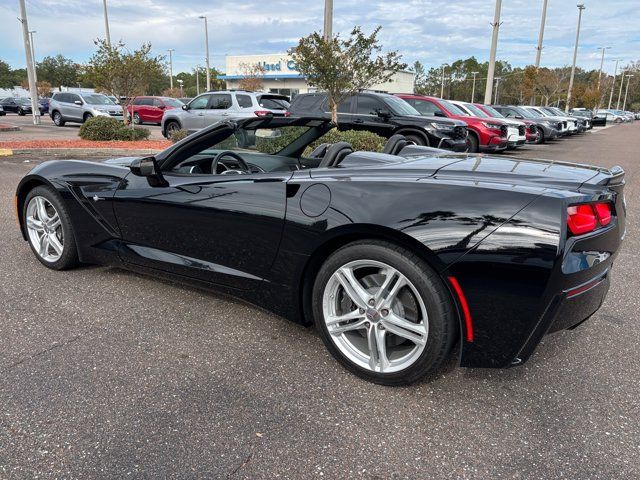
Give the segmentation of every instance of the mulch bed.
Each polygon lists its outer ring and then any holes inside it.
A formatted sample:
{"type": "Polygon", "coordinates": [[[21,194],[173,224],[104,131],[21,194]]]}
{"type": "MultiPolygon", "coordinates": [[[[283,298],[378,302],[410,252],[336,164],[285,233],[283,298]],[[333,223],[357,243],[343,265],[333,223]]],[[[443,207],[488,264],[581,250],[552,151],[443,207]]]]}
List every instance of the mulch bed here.
{"type": "Polygon", "coordinates": [[[172,142],[165,140],[124,141],[87,141],[81,140],[39,140],[17,141],[0,141],[0,148],[15,149],[41,149],[64,148],[102,148],[140,150],[145,149],[162,150],[170,146],[172,142]]]}

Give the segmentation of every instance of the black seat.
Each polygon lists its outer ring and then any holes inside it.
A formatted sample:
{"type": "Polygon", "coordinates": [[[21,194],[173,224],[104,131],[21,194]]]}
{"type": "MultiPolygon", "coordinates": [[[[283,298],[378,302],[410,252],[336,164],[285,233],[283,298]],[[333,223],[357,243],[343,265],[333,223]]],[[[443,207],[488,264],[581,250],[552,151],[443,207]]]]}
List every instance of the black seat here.
{"type": "Polygon", "coordinates": [[[337,142],[329,147],[326,152],[323,158],[317,168],[334,167],[338,165],[347,155],[353,152],[353,148],[349,143],[345,142],[337,142]]]}
{"type": "Polygon", "coordinates": [[[328,148],[330,144],[328,143],[323,143],[317,147],[313,150],[309,156],[309,158],[320,158],[324,157],[328,148]]]}
{"type": "Polygon", "coordinates": [[[397,155],[403,148],[409,144],[404,135],[399,134],[395,134],[388,139],[386,143],[382,153],[393,155],[397,155]]]}

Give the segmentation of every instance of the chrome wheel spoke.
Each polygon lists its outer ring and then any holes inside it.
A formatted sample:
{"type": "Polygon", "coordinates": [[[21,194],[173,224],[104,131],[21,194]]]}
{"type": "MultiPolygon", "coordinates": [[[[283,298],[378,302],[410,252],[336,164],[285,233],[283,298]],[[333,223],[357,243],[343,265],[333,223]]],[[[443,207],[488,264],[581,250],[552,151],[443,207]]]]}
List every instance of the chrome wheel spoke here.
{"type": "Polygon", "coordinates": [[[35,198],[36,204],[36,208],[38,217],[40,221],[45,222],[49,220],[49,218],[46,209],[45,199],[42,197],[37,197],[35,198]]]}
{"type": "Polygon", "coordinates": [[[343,267],[334,274],[335,275],[349,297],[358,307],[366,309],[369,296],[370,296],[355,276],[352,268],[343,267]]]}
{"type": "Polygon", "coordinates": [[[332,335],[340,335],[346,332],[357,330],[361,329],[366,328],[366,323],[365,319],[361,319],[361,320],[349,323],[345,325],[337,325],[328,329],[332,335]]]}
{"type": "Polygon", "coordinates": [[[28,228],[40,233],[44,232],[44,227],[43,223],[32,216],[30,216],[26,218],[26,222],[27,228],[28,228]]]}
{"type": "Polygon", "coordinates": [[[390,311],[389,315],[382,320],[382,324],[386,327],[389,332],[409,340],[418,345],[422,345],[426,344],[427,330],[424,323],[415,323],[401,317],[390,311]]]}
{"type": "Polygon", "coordinates": [[[55,212],[53,216],[53,217],[50,218],[48,222],[48,226],[51,231],[55,231],[61,224],[61,221],[59,216],[57,212],[55,212]]]}
{"type": "Polygon", "coordinates": [[[39,253],[41,257],[45,258],[48,256],[49,246],[49,236],[45,234],[42,238],[39,247],[39,253]]]}
{"type": "Polygon", "coordinates": [[[407,285],[407,280],[401,273],[394,269],[389,269],[385,280],[376,295],[375,300],[376,308],[380,308],[384,305],[390,307],[400,290],[407,285]]]}
{"type": "Polygon", "coordinates": [[[347,314],[336,316],[329,316],[326,320],[326,326],[332,326],[344,322],[360,318],[364,318],[364,314],[359,311],[361,310],[357,309],[347,314]]]}
{"type": "Polygon", "coordinates": [[[389,361],[386,349],[386,332],[383,330],[376,327],[376,325],[371,325],[367,331],[367,338],[369,353],[369,366],[372,370],[384,372],[389,366],[389,361]]]}
{"type": "Polygon", "coordinates": [[[56,233],[53,233],[48,235],[48,240],[50,245],[54,250],[58,256],[62,255],[63,247],[62,243],[59,240],[55,234],[56,233]]]}

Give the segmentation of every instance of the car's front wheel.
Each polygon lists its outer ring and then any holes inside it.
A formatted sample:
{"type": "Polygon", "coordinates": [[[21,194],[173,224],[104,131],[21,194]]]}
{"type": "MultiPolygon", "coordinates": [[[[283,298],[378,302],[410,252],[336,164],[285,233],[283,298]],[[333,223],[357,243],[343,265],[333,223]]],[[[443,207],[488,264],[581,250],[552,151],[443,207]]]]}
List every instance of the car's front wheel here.
{"type": "Polygon", "coordinates": [[[61,127],[65,125],[65,121],[64,121],[60,112],[57,111],[53,113],[53,121],[55,125],[61,127]]]}
{"type": "Polygon", "coordinates": [[[134,124],[139,125],[142,123],[141,119],[138,113],[134,113],[133,118],[134,124]]]}
{"type": "Polygon", "coordinates": [[[53,189],[43,186],[39,186],[30,191],[27,195],[23,207],[23,220],[30,246],[40,262],[49,268],[57,270],[72,268],[78,264],[78,255],[70,218],[59,196],[53,189]]]}
{"type": "Polygon", "coordinates": [[[333,356],[349,370],[366,379],[380,384],[397,385],[412,383],[439,368],[449,353],[456,337],[455,313],[448,294],[438,276],[426,262],[408,250],[387,242],[370,240],[355,242],[340,249],[327,259],[319,271],[314,285],[312,302],[315,324],[326,346],[333,356]]]}
{"type": "Polygon", "coordinates": [[[19,108],[18,111],[18,115],[21,116],[25,116],[25,111],[21,108],[19,108]]]}
{"type": "Polygon", "coordinates": [[[166,123],[165,130],[165,134],[166,138],[171,139],[173,135],[176,131],[180,130],[181,128],[179,123],[175,121],[170,121],[166,123]]]}

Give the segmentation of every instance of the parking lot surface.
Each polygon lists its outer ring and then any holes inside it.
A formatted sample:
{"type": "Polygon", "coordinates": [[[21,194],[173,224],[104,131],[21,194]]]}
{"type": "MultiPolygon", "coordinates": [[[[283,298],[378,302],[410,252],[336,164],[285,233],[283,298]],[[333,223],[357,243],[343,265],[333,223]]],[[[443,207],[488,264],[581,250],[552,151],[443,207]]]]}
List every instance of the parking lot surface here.
{"type": "Polygon", "coordinates": [[[640,342],[640,276],[638,215],[640,178],[640,122],[520,150],[517,157],[540,157],[612,166],[619,163],[626,171],[627,235],[613,272],[611,292],[601,310],[578,329],[547,336],[527,365],[507,370],[475,370],[450,367],[430,382],[404,388],[387,388],[367,383],[346,372],[329,356],[316,333],[236,300],[112,268],[86,267],[62,273],[43,268],[18,233],[11,204],[17,182],[39,159],[18,157],[0,158],[0,406],[0,478],[307,478],[421,479],[425,478],[532,479],[564,478],[585,479],[640,478],[640,356],[637,349],[640,342]]]}

